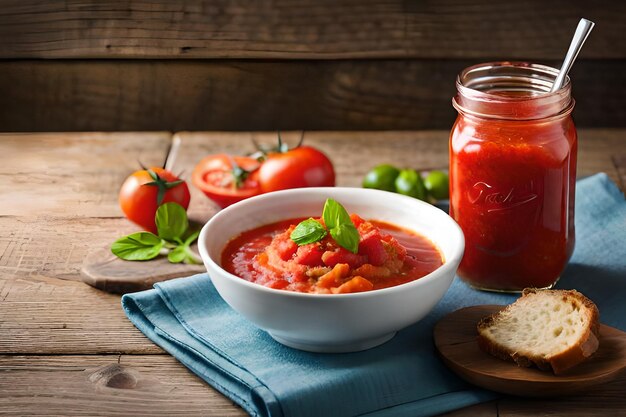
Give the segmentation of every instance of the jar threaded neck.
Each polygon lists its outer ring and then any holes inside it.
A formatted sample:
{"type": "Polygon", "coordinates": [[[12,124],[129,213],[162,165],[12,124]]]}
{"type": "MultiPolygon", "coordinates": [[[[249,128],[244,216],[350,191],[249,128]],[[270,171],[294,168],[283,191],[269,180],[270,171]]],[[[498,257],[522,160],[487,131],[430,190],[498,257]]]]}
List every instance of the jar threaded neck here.
{"type": "Polygon", "coordinates": [[[482,118],[506,120],[536,120],[569,114],[573,108],[574,102],[571,96],[571,83],[568,76],[563,87],[555,92],[550,92],[551,87],[559,72],[557,69],[544,65],[519,62],[492,62],[475,65],[467,68],[458,75],[456,82],[457,94],[453,99],[453,105],[459,112],[482,118]]]}

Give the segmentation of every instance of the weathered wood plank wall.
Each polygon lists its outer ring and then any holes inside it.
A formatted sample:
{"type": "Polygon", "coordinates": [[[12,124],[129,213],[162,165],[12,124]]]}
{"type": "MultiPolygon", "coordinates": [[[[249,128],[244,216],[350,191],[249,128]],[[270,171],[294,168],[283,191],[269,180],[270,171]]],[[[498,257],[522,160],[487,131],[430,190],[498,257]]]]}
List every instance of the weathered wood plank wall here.
{"type": "Polygon", "coordinates": [[[211,0],[191,2],[159,0],[70,0],[64,1],[0,0],[0,131],[139,130],[404,129],[448,128],[456,115],[449,102],[454,92],[454,79],[459,70],[474,63],[496,59],[527,60],[556,64],[562,58],[578,19],[583,15],[598,23],[572,74],[578,106],[574,115],[579,126],[626,127],[625,91],[615,86],[626,85],[626,1],[528,0],[494,2],[485,0],[444,0],[434,1],[372,0],[336,1],[332,0],[256,1],[211,0]]]}

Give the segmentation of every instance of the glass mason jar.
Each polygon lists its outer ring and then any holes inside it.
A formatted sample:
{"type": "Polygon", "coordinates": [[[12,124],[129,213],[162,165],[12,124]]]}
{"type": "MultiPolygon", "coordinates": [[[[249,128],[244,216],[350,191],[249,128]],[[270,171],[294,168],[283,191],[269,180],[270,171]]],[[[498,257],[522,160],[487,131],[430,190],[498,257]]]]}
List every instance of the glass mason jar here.
{"type": "Polygon", "coordinates": [[[527,287],[550,288],[556,283],[573,251],[575,242],[574,207],[577,149],[577,134],[571,115],[574,105],[569,77],[561,90],[551,93],[550,88],[558,73],[557,69],[542,65],[517,62],[496,62],[476,65],[463,70],[456,79],[457,93],[452,102],[459,114],[450,135],[450,213],[463,230],[466,240],[465,253],[457,274],[473,287],[486,290],[518,292],[527,287]]]}

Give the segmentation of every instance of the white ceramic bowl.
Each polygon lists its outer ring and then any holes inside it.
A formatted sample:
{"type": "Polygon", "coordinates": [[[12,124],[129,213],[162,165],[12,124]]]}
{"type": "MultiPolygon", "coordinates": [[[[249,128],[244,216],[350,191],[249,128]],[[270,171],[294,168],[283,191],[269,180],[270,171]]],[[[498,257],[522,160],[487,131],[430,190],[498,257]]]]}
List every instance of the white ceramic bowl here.
{"type": "Polygon", "coordinates": [[[430,312],[450,286],[464,251],[464,239],[461,229],[448,215],[439,209],[416,199],[383,191],[369,189],[336,187],[332,188],[304,188],[268,193],[239,202],[217,213],[203,228],[199,238],[199,250],[208,272],[219,294],[231,307],[281,343],[294,348],[318,352],[347,352],[367,349],[383,343],[392,338],[398,330],[417,322],[430,312]],[[443,254],[445,261],[441,267],[424,277],[412,282],[384,289],[350,294],[306,294],[268,288],[242,279],[225,271],[220,265],[222,251],[228,241],[240,233],[266,224],[297,217],[320,216],[327,197],[342,203],[349,213],[358,213],[362,218],[379,220],[398,225],[428,237],[443,254]]]}

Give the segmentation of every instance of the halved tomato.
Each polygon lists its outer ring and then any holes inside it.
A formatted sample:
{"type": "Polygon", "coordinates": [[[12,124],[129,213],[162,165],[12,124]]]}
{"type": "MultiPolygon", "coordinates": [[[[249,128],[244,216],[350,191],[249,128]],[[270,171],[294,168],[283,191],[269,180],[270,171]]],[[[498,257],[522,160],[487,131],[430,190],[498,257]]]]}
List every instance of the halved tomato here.
{"type": "Polygon", "coordinates": [[[192,181],[195,186],[222,208],[226,207],[244,199],[260,194],[261,190],[258,178],[258,169],[260,164],[255,158],[240,156],[230,156],[226,154],[217,154],[205,157],[195,167],[192,173],[192,181]]]}

